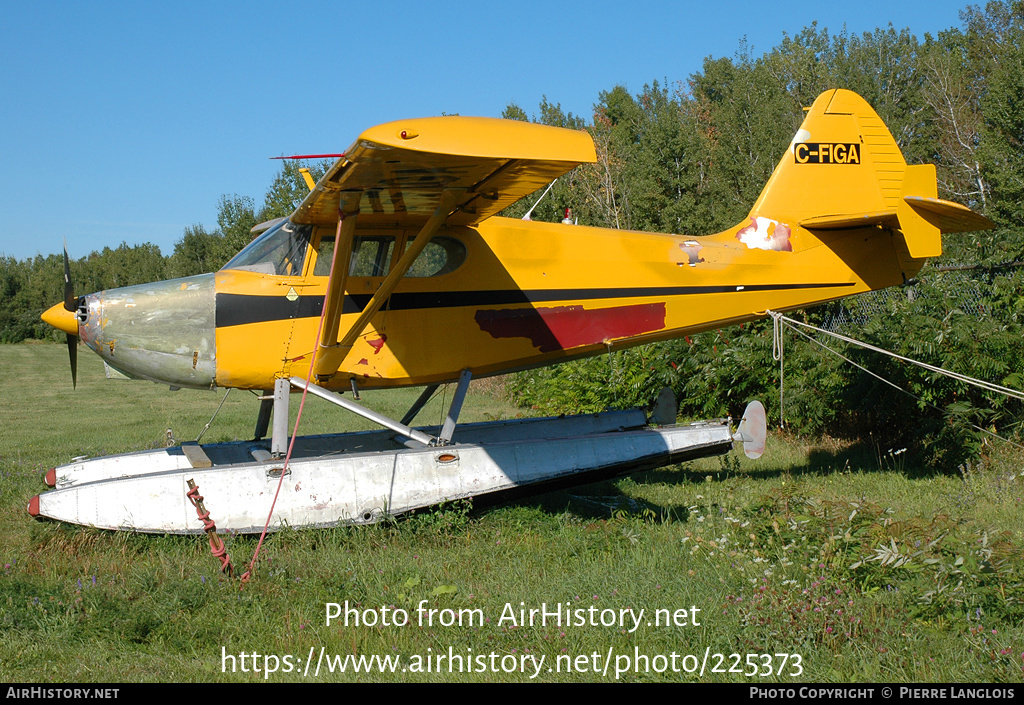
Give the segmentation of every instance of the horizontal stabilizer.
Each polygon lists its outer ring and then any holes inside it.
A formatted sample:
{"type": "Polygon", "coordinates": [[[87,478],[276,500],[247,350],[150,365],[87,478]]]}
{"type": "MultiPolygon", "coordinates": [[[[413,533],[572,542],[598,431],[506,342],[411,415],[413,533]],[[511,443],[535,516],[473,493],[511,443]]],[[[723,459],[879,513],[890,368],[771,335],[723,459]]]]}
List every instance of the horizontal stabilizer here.
{"type": "Polygon", "coordinates": [[[903,198],[919,215],[945,233],[967,232],[994,228],[995,224],[989,219],[960,204],[936,198],[908,195],[903,198]]]}
{"type": "Polygon", "coordinates": [[[905,167],[901,197],[894,209],[812,216],[803,218],[799,223],[804,228],[815,230],[835,230],[876,226],[901,231],[911,257],[916,259],[939,256],[941,252],[941,234],[990,229],[995,226],[992,221],[962,205],[938,198],[934,195],[936,190],[935,169],[933,165],[916,165],[905,167]]]}
{"type": "MultiPolygon", "coordinates": [[[[903,197],[904,202],[909,205],[916,214],[944,233],[955,233],[991,229],[996,225],[989,219],[960,204],[932,197],[907,195],[903,197]]],[[[862,227],[873,225],[896,228],[900,222],[896,211],[879,211],[875,212],[816,216],[803,219],[799,223],[803,228],[821,230],[833,230],[862,227]]]]}
{"type": "Polygon", "coordinates": [[[897,215],[895,211],[878,211],[874,212],[818,216],[802,219],[799,226],[809,229],[830,230],[863,227],[874,225],[881,225],[887,227],[898,227],[897,215]]]}

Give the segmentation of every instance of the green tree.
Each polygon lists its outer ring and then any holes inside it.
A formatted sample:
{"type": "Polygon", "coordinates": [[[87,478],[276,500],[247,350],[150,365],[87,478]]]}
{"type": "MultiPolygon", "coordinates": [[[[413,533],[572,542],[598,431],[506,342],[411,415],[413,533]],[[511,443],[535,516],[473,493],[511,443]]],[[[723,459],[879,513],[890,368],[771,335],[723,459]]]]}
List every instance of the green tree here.
{"type": "Polygon", "coordinates": [[[521,121],[528,122],[529,118],[525,111],[519,106],[513,102],[507,105],[501,115],[503,119],[517,120],[521,121]]]}
{"type": "Polygon", "coordinates": [[[930,143],[933,147],[931,159],[936,165],[940,196],[960,202],[987,214],[991,188],[981,164],[982,157],[979,150],[984,123],[981,104],[985,80],[983,72],[973,65],[966,37],[960,31],[943,31],[936,40],[929,39],[924,46],[921,67],[923,78],[922,99],[932,113],[930,143]]]}
{"type": "MultiPolygon", "coordinates": [[[[559,178],[548,192],[547,185],[502,211],[501,215],[512,218],[521,218],[529,211],[533,220],[555,222],[563,219],[568,208],[575,214],[580,207],[581,195],[575,185],[576,169],[559,178]],[[547,195],[542,197],[547,190],[547,195]]],[[[540,115],[534,117],[532,122],[571,129],[584,129],[586,123],[582,118],[565,113],[559,103],[551,104],[544,95],[539,107],[540,115]]],[[[509,103],[502,114],[503,118],[527,121],[526,111],[514,103],[509,103]]]]}
{"type": "Polygon", "coordinates": [[[332,161],[321,161],[306,165],[298,160],[287,159],[282,161],[282,166],[265,196],[263,205],[258,214],[258,221],[264,222],[275,218],[289,216],[301,203],[310,191],[300,171],[302,167],[308,168],[314,181],[318,181],[333,163],[332,161]]]}
{"type": "Polygon", "coordinates": [[[749,54],[741,53],[735,62],[727,59],[705,60],[703,73],[691,78],[692,98],[701,109],[695,114],[706,121],[701,127],[710,148],[704,180],[702,206],[709,209],[703,214],[706,221],[704,233],[719,231],[740,222],[750,210],[792,138],[801,116],[765,62],[754,61],[749,54]]]}
{"type": "Polygon", "coordinates": [[[218,207],[218,225],[222,236],[224,240],[223,247],[229,258],[247,245],[253,238],[251,230],[257,223],[252,197],[235,195],[231,196],[221,196],[218,207]]]}
{"type": "Polygon", "coordinates": [[[218,232],[209,233],[200,223],[186,228],[182,238],[176,244],[168,266],[168,273],[171,278],[191,276],[215,271],[225,263],[225,254],[224,239],[218,232]]]}

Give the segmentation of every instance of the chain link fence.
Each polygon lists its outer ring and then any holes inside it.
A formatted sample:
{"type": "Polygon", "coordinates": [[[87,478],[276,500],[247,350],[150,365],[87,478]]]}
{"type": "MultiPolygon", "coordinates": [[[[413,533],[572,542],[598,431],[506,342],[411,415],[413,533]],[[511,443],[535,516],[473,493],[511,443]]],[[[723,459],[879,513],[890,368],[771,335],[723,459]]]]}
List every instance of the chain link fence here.
{"type": "Polygon", "coordinates": [[[934,296],[936,290],[942,290],[948,306],[958,308],[967,315],[978,316],[986,315],[988,311],[985,290],[989,285],[983,272],[975,268],[932,270],[928,275],[934,283],[941,282],[941,286],[933,287],[930,294],[917,284],[890,287],[861,294],[830,304],[820,327],[830,332],[847,334],[855,332],[874,317],[892,313],[897,305],[913,307],[930,303],[926,297],[934,296]]]}

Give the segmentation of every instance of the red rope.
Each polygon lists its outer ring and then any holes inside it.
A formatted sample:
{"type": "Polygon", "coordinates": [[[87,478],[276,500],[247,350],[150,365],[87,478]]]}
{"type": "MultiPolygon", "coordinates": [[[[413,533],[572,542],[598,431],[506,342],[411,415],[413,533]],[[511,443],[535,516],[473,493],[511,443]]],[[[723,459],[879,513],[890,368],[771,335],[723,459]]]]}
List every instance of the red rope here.
{"type": "Polygon", "coordinates": [[[198,519],[204,523],[204,530],[207,534],[212,555],[221,562],[221,572],[226,573],[229,577],[233,577],[233,568],[230,557],[223,542],[216,532],[216,525],[210,518],[210,512],[205,508],[203,496],[199,494],[198,485],[191,478],[187,482],[190,489],[186,494],[191,504],[196,508],[198,519]]]}
{"type": "MultiPolygon", "coordinates": [[[[324,296],[324,301],[310,362],[310,366],[293,430],[277,487],[267,519],[248,569],[240,578],[243,585],[249,580],[264,541],[284,479],[287,473],[305,403],[307,397],[310,379],[312,378],[326,312],[328,307],[327,291],[324,296]]],[[[335,248],[340,247],[341,230],[344,214],[339,210],[339,218],[335,242],[335,248]]],[[[336,257],[332,259],[328,282],[332,281],[334,276],[334,266],[336,257]]]]}

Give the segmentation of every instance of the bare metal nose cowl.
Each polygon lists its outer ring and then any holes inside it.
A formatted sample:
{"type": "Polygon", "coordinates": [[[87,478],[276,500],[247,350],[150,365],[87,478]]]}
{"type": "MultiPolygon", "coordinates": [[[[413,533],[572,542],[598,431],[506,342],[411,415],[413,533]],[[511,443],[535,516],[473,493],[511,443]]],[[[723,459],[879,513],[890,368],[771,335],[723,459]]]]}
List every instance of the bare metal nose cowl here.
{"type": "Polygon", "coordinates": [[[82,341],[98,354],[112,367],[130,377],[148,379],[178,387],[209,388],[214,385],[216,347],[214,274],[206,274],[193,277],[102,291],[84,297],[84,306],[80,308],[80,334],[82,341]],[[81,321],[82,308],[85,320],[81,321]]]}

